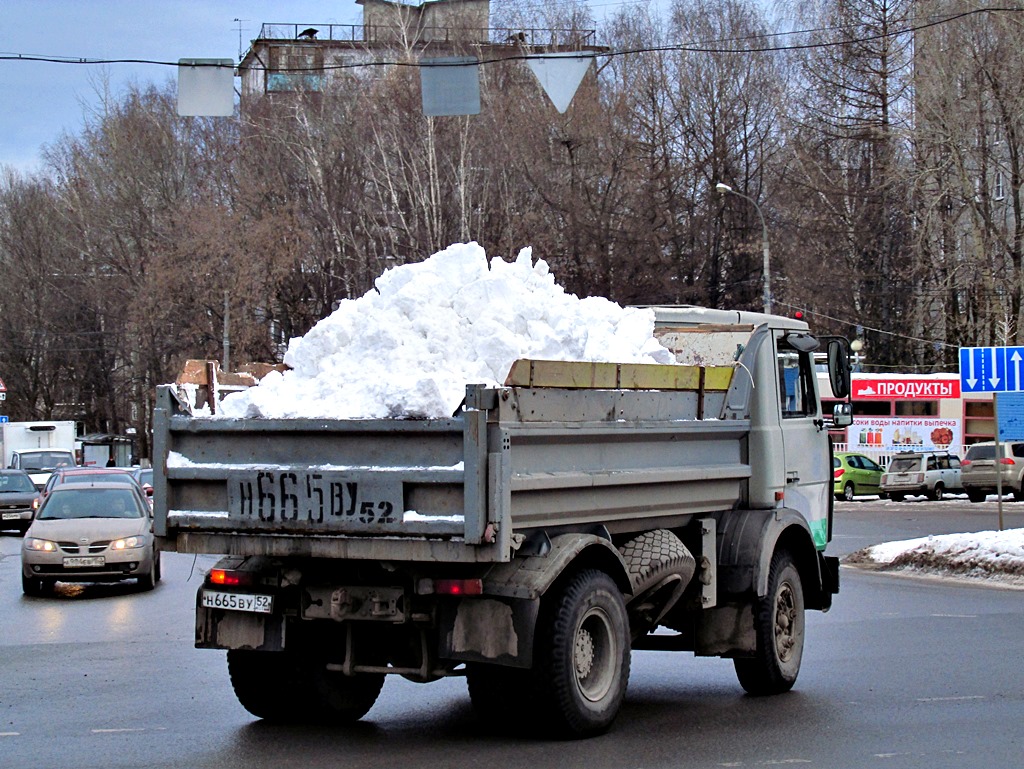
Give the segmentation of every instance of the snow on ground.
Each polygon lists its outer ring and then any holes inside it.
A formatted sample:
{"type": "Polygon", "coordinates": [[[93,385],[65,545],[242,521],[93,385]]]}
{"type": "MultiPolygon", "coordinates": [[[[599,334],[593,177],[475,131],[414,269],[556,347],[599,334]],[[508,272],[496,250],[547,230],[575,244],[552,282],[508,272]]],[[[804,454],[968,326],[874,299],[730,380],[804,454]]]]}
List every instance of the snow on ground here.
{"type": "Polygon", "coordinates": [[[317,324],[304,337],[291,339],[284,361],[291,370],[269,374],[257,386],[226,396],[217,416],[253,418],[449,418],[462,402],[467,384],[503,384],[513,362],[519,358],[628,363],[675,363],[674,356],[653,337],[654,315],[651,309],[624,308],[599,296],[580,299],[558,286],[543,260],[533,261],[531,249],[523,249],[513,263],[488,258],[478,243],[453,245],[423,261],[392,268],[375,280],[375,288],[356,300],[343,300],[337,310],[317,324]]]}
{"type": "Polygon", "coordinates": [[[1005,530],[930,536],[901,541],[882,543],[853,553],[844,558],[844,563],[879,570],[940,576],[1024,588],[1024,529],[1005,530]]]}

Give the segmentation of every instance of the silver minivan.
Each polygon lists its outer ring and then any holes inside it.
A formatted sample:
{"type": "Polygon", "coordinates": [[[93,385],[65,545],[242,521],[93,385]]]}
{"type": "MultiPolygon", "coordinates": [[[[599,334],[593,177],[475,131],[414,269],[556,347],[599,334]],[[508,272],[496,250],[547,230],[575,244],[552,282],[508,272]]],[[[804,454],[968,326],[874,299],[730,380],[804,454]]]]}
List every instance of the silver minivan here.
{"type": "Polygon", "coordinates": [[[988,494],[995,494],[997,490],[997,466],[1003,494],[1012,493],[1018,502],[1024,499],[1024,442],[1004,442],[1000,444],[1001,452],[997,463],[995,441],[971,444],[962,462],[961,478],[963,486],[971,502],[983,502],[988,494]]]}

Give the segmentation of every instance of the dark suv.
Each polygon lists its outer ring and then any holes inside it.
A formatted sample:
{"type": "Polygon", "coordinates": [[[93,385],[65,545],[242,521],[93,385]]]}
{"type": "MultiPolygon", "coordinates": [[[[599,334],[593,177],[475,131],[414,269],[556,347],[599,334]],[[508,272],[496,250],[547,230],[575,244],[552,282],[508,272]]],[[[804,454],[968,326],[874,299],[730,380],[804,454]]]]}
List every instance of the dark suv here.
{"type": "Polygon", "coordinates": [[[1002,492],[1013,494],[1015,500],[1020,501],[1024,499],[1024,442],[1011,442],[999,443],[1001,451],[997,460],[995,442],[985,442],[973,444],[969,447],[962,464],[962,483],[971,502],[983,502],[988,494],[995,494],[997,490],[997,470],[1002,492]]]}
{"type": "Polygon", "coordinates": [[[899,502],[909,495],[924,495],[933,500],[941,500],[946,492],[962,492],[961,465],[959,457],[948,452],[924,451],[907,451],[896,454],[889,463],[880,483],[882,495],[899,502]]]}

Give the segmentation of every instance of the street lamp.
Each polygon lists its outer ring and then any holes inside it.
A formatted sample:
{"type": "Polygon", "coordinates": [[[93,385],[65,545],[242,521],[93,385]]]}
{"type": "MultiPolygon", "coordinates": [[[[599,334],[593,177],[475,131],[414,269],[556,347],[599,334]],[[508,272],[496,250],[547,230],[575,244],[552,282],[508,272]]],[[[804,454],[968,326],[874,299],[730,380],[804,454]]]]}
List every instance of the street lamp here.
{"type": "Polygon", "coordinates": [[[770,261],[768,233],[763,214],[760,207],[754,199],[742,193],[735,190],[729,185],[720,182],[715,185],[716,192],[723,195],[731,194],[743,198],[751,203],[757,212],[762,225],[763,269],[763,296],[764,312],[770,314],[772,310],[772,297],[770,281],[770,261]]]}

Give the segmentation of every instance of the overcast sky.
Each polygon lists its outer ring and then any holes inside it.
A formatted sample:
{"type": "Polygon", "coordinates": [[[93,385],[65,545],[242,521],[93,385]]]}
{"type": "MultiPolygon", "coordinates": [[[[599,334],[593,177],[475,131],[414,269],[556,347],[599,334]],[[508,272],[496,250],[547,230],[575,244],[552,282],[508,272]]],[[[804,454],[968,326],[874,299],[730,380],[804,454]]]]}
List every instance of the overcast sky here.
{"type": "MultiPolygon", "coordinates": [[[[270,2],[259,0],[0,0],[0,53],[62,57],[157,60],[175,62],[181,58],[238,58],[240,28],[243,48],[256,36],[262,23],[360,24],[363,10],[354,0],[298,0],[270,2]]],[[[115,94],[129,81],[163,83],[176,77],[176,67],[120,64],[96,65],[0,60],[0,163],[26,172],[39,168],[41,146],[55,142],[64,131],[77,135],[83,123],[83,115],[99,103],[98,93],[104,80],[109,80],[115,94]]],[[[591,4],[598,19],[638,0],[592,0],[591,4]]]]}

